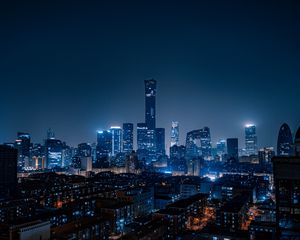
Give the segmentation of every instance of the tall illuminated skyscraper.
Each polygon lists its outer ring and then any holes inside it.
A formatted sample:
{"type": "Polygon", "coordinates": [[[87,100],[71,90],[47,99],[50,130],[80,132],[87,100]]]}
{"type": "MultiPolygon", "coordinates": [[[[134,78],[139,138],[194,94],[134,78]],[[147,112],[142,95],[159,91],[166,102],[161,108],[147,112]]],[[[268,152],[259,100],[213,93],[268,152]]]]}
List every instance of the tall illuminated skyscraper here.
{"type": "Polygon", "coordinates": [[[252,155],[257,154],[257,141],[256,130],[256,126],[252,124],[247,124],[245,127],[245,146],[246,154],[248,155],[252,155]]]}
{"type": "Polygon", "coordinates": [[[106,130],[104,131],[98,131],[97,134],[97,159],[99,159],[103,157],[107,157],[111,155],[112,151],[112,134],[110,130],[106,130]]]}
{"type": "Polygon", "coordinates": [[[122,151],[122,131],[121,127],[117,126],[112,126],[110,129],[112,136],[112,156],[114,156],[122,151]]]}
{"type": "Polygon", "coordinates": [[[149,163],[155,160],[156,158],[156,144],[155,129],[149,129],[145,123],[138,123],[137,126],[137,152],[139,160],[145,158],[146,162],[149,163]]]}
{"type": "Polygon", "coordinates": [[[171,134],[171,147],[175,145],[179,145],[179,123],[177,121],[173,121],[172,123],[171,134]]]}
{"type": "Polygon", "coordinates": [[[148,80],[146,80],[144,81],[145,85],[145,122],[149,130],[154,130],[156,126],[156,84],[156,80],[152,79],[148,80]]]}
{"type": "Polygon", "coordinates": [[[124,123],[123,126],[123,152],[127,153],[131,153],[133,150],[133,124],[131,123],[124,123]]]}
{"type": "Polygon", "coordinates": [[[201,149],[202,155],[204,159],[209,159],[207,158],[211,157],[211,140],[210,129],[208,127],[204,127],[204,128],[200,130],[200,139],[201,149]]]}
{"type": "Polygon", "coordinates": [[[25,166],[25,162],[29,160],[30,158],[30,154],[31,138],[29,134],[28,133],[18,132],[17,134],[17,138],[15,142],[15,147],[18,151],[18,167],[20,168],[24,168],[25,166]]]}
{"type": "Polygon", "coordinates": [[[62,167],[62,154],[63,146],[61,141],[57,139],[47,139],[45,144],[46,148],[46,156],[47,168],[62,167]]]}

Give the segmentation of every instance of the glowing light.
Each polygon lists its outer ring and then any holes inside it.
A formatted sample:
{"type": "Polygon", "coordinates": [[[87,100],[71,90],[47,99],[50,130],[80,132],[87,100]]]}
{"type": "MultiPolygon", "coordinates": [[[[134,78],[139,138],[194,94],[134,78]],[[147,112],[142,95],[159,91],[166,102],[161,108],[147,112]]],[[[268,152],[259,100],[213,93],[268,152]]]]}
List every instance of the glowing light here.
{"type": "Polygon", "coordinates": [[[97,133],[102,134],[104,132],[102,130],[98,130],[97,133]]]}
{"type": "Polygon", "coordinates": [[[121,129],[121,127],[119,126],[111,126],[110,129],[121,129]]]}
{"type": "Polygon", "coordinates": [[[255,125],[251,123],[247,123],[246,125],[245,123],[245,127],[247,127],[247,128],[255,126],[255,125]]]}

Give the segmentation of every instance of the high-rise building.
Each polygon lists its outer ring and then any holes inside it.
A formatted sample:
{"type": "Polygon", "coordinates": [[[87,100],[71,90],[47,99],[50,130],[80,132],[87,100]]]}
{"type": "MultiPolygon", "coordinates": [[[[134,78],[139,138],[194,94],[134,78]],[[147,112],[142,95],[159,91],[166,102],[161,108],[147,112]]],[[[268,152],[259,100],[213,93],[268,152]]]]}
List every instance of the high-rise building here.
{"type": "Polygon", "coordinates": [[[279,156],[272,159],[273,165],[273,170],[275,186],[276,204],[276,223],[277,239],[300,239],[300,173],[300,158],[298,157],[279,156]]]}
{"type": "Polygon", "coordinates": [[[180,159],[185,157],[186,151],[186,147],[182,145],[178,146],[179,145],[172,145],[174,146],[170,147],[170,158],[173,159],[180,159]]]}
{"type": "Polygon", "coordinates": [[[17,149],[4,145],[0,145],[0,198],[14,197],[16,195],[17,191],[17,165],[18,153],[17,149]]]}
{"type": "Polygon", "coordinates": [[[201,156],[201,148],[200,135],[200,131],[202,130],[194,130],[187,133],[186,142],[186,158],[193,158],[201,156]]]}
{"type": "Polygon", "coordinates": [[[238,162],[238,138],[228,138],[227,141],[227,155],[228,160],[232,161],[233,162],[238,162]]]}
{"type": "Polygon", "coordinates": [[[117,154],[122,152],[122,128],[118,126],[112,126],[110,129],[112,136],[112,156],[118,155],[117,154]]]}
{"type": "Polygon", "coordinates": [[[188,175],[193,176],[200,176],[200,159],[198,158],[194,158],[196,159],[188,159],[187,162],[187,167],[188,175]]]}
{"type": "Polygon", "coordinates": [[[295,155],[299,157],[300,157],[300,127],[299,127],[296,133],[295,138],[294,147],[295,155]]]}
{"type": "Polygon", "coordinates": [[[149,163],[156,160],[156,148],[155,144],[156,140],[155,135],[155,129],[149,129],[145,123],[138,123],[137,126],[137,144],[138,150],[137,148],[137,153],[139,160],[143,159],[144,158],[145,159],[147,163],[149,163]]]}
{"type": "Polygon", "coordinates": [[[133,150],[133,124],[131,123],[124,123],[123,126],[123,152],[127,153],[131,153],[133,150]]]}
{"type": "Polygon", "coordinates": [[[99,159],[103,157],[106,157],[111,156],[112,150],[112,134],[110,130],[106,130],[104,131],[98,131],[97,134],[97,159],[99,159]]]}
{"type": "Polygon", "coordinates": [[[62,155],[63,145],[61,141],[57,139],[47,139],[45,143],[46,151],[46,156],[47,168],[62,167],[63,165],[62,159],[62,155]]]}
{"type": "Polygon", "coordinates": [[[187,133],[186,144],[186,157],[188,158],[192,158],[201,156],[205,159],[208,159],[211,155],[211,141],[210,130],[207,126],[202,129],[194,130],[190,132],[187,133]]]}
{"type": "Polygon", "coordinates": [[[292,134],[289,126],[285,123],[281,125],[278,135],[277,146],[277,156],[292,156],[293,154],[293,143],[292,134]]]}
{"type": "Polygon", "coordinates": [[[90,144],[86,143],[80,143],[82,144],[78,144],[77,153],[78,156],[83,157],[91,157],[92,155],[92,148],[90,144]]]}
{"type": "Polygon", "coordinates": [[[221,140],[217,142],[216,147],[217,151],[217,155],[219,156],[222,161],[223,159],[223,157],[226,153],[226,140],[222,139],[221,140]]]}
{"type": "Polygon", "coordinates": [[[209,159],[207,158],[211,157],[211,140],[210,129],[207,127],[202,128],[204,129],[200,129],[200,140],[201,150],[201,154],[204,159],[209,159]]]}
{"type": "Polygon", "coordinates": [[[271,160],[275,155],[274,148],[272,147],[266,147],[264,148],[263,148],[258,151],[258,155],[259,163],[262,164],[271,164],[271,160]]]}
{"type": "Polygon", "coordinates": [[[155,134],[156,142],[156,148],[157,156],[161,156],[165,155],[165,129],[163,128],[156,128],[155,134]]]}
{"type": "Polygon", "coordinates": [[[245,127],[245,146],[246,154],[249,155],[253,155],[257,154],[257,141],[256,130],[256,126],[252,124],[247,124],[245,127]]]}
{"type": "Polygon", "coordinates": [[[28,133],[18,132],[17,134],[17,138],[15,142],[15,147],[18,151],[18,167],[22,169],[24,168],[26,164],[25,163],[29,161],[30,157],[30,153],[31,139],[29,134],[28,133]]]}
{"type": "Polygon", "coordinates": [[[152,79],[148,80],[146,80],[144,81],[145,85],[145,123],[149,130],[154,130],[156,126],[156,80],[152,79]]]}
{"type": "Polygon", "coordinates": [[[171,147],[175,145],[179,145],[179,123],[177,121],[173,121],[172,123],[171,132],[171,147]]]}
{"type": "Polygon", "coordinates": [[[47,131],[47,139],[55,139],[55,134],[53,130],[54,129],[49,128],[47,131]]]}

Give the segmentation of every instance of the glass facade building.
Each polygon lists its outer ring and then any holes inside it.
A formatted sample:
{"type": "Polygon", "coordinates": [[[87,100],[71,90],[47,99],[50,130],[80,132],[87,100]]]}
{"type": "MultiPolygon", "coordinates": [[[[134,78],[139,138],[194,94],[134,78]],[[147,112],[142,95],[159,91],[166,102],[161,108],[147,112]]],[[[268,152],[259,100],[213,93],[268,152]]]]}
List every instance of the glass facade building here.
{"type": "Polygon", "coordinates": [[[131,123],[124,123],[123,126],[123,152],[127,153],[131,153],[133,150],[133,124],[131,123]]]}
{"type": "Polygon", "coordinates": [[[293,143],[292,134],[289,126],[285,123],[280,127],[280,129],[278,134],[277,145],[277,156],[292,156],[293,154],[293,143]]]}
{"type": "Polygon", "coordinates": [[[256,126],[252,124],[247,124],[245,127],[245,146],[246,154],[249,155],[253,155],[257,154],[257,141],[256,130],[256,126]]]}
{"type": "Polygon", "coordinates": [[[171,142],[170,146],[172,147],[172,146],[180,144],[179,143],[179,123],[175,121],[172,122],[171,133],[171,142]]]}

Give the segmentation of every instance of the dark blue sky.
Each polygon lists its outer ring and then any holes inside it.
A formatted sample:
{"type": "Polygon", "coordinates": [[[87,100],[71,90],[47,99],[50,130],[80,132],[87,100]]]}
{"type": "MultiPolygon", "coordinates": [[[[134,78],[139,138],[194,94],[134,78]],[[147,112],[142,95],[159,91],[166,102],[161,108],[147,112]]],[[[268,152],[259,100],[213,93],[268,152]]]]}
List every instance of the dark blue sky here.
{"type": "Polygon", "coordinates": [[[287,122],[294,132],[300,123],[299,99],[300,77],[300,10],[298,1],[219,1],[19,1],[1,1],[0,73],[1,84],[0,93],[0,142],[11,141],[15,138],[17,131],[27,131],[31,133],[34,141],[40,142],[45,137],[47,128],[54,128],[57,137],[73,145],[85,141],[95,141],[97,130],[125,122],[144,122],[144,79],[154,78],[158,81],[157,98],[157,126],[166,128],[168,144],[171,121],[176,120],[180,122],[181,139],[183,143],[187,131],[207,126],[211,127],[211,132],[214,142],[219,138],[239,137],[243,146],[243,125],[249,121],[257,124],[259,145],[274,145],[279,127],[283,122],[287,122]]]}

